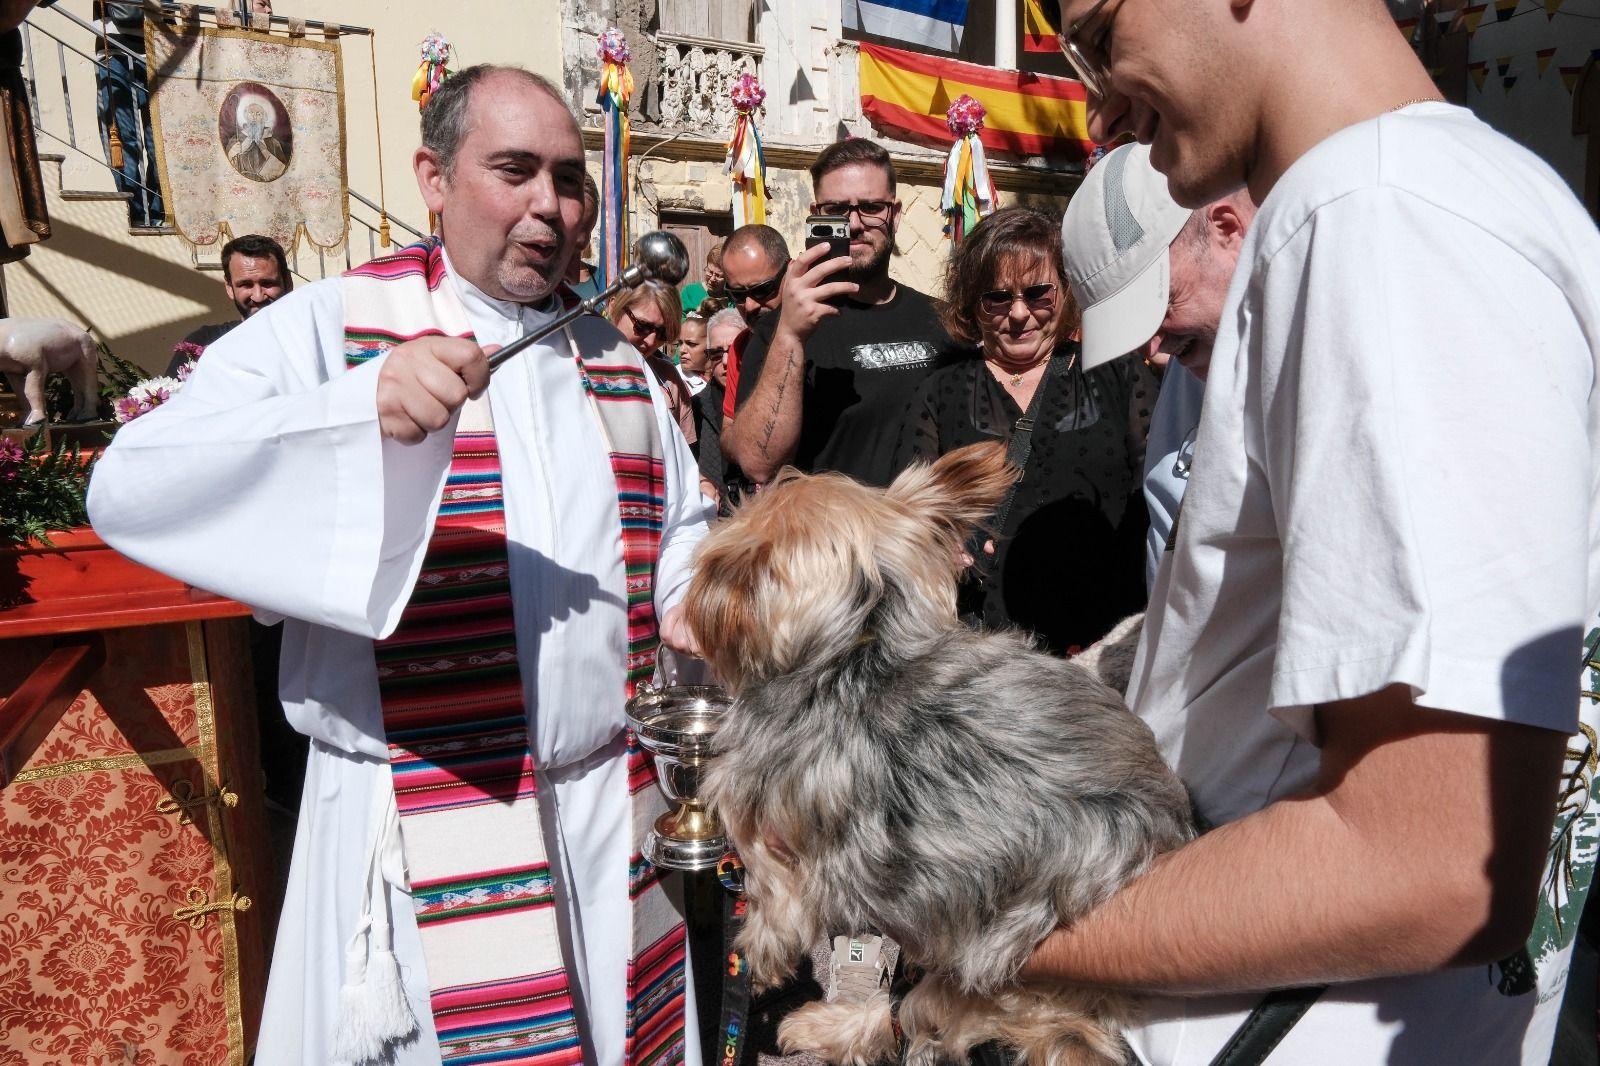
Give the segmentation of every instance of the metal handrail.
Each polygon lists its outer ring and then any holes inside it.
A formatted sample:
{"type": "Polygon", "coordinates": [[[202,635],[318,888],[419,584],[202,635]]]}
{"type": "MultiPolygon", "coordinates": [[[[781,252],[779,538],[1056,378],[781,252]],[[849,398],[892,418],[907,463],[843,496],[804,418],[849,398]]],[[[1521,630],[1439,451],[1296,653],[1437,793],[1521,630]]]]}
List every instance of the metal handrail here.
{"type": "MultiPolygon", "coordinates": [[[[288,25],[291,21],[302,22],[306,27],[326,32],[329,28],[340,34],[372,36],[373,32],[371,28],[335,23],[330,24],[317,20],[292,20],[284,16],[272,15],[269,20],[273,23],[288,25]]],[[[92,23],[58,6],[53,6],[45,10],[52,11],[125,53],[143,58],[141,54],[113,39],[92,23]]],[[[177,15],[181,9],[180,4],[163,2],[159,5],[165,15],[177,15]]],[[[194,10],[198,13],[215,16],[216,8],[197,5],[194,10]]]]}
{"type": "MultiPolygon", "coordinates": [[[[125,188],[132,187],[141,198],[159,195],[161,190],[136,178],[128,179],[100,155],[83,149],[77,143],[72,98],[67,71],[67,51],[96,68],[97,75],[104,76],[111,70],[105,53],[92,55],[30,18],[23,25],[29,83],[37,86],[32,32],[37,31],[56,45],[57,61],[60,68],[63,111],[67,125],[67,138],[44,127],[37,91],[29,93],[36,132],[71,150],[74,154],[115,175],[125,188]]],[[[344,267],[353,266],[352,241],[354,225],[366,231],[369,258],[376,258],[382,251],[379,247],[380,225],[347,211],[347,231],[343,248],[344,267]]],[[[422,240],[426,235],[403,221],[388,215],[384,208],[355,189],[347,189],[351,200],[371,210],[413,238],[422,240]]],[[[144,60],[144,56],[101,33],[93,24],[59,8],[52,8],[75,25],[125,54],[144,60]]],[[[149,145],[145,144],[144,123],[136,119],[136,137],[145,158],[153,160],[149,145]]],[[[304,281],[315,280],[298,270],[298,256],[294,255],[290,270],[297,278],[304,281]]],[[[334,26],[331,28],[355,34],[371,34],[371,30],[364,27],[334,26]]],[[[318,248],[317,255],[323,274],[327,273],[327,249],[318,248]]],[[[177,4],[163,3],[162,9],[172,13],[178,10],[177,4]]],[[[325,24],[307,20],[307,26],[327,28],[325,24]]],[[[191,249],[193,262],[199,266],[198,250],[191,249]]],[[[200,8],[204,13],[215,13],[213,8],[200,8]]],[[[274,16],[274,22],[287,22],[283,17],[274,16]]]]}
{"type": "Polygon", "coordinates": [[[378,204],[372,201],[354,189],[348,190],[350,196],[367,207],[388,217],[392,225],[404,230],[419,240],[424,239],[427,235],[410,226],[399,219],[387,214],[386,210],[378,204]]]}

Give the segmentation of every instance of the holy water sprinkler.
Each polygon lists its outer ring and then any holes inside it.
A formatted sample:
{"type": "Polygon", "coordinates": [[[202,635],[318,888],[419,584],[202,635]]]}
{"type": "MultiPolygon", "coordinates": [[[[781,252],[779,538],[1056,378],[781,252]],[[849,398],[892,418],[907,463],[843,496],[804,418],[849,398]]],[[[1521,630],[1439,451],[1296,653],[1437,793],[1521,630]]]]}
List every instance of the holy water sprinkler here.
{"type": "Polygon", "coordinates": [[[646,280],[657,280],[674,287],[687,275],[689,267],[688,254],[682,241],[672,234],[658,230],[646,234],[636,243],[636,258],[606,288],[565,312],[543,327],[516,340],[495,352],[488,360],[491,373],[515,355],[586,314],[598,314],[602,306],[620,290],[634,288],[646,280]]]}

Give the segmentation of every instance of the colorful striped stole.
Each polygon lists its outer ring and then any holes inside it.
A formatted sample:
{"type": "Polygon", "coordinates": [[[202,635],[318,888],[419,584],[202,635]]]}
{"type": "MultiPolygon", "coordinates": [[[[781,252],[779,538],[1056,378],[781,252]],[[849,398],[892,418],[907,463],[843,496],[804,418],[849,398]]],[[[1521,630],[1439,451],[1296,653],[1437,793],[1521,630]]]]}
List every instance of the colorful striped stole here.
{"type": "MultiPolygon", "coordinates": [[[[468,425],[463,415],[435,525],[411,599],[393,635],[375,644],[384,724],[417,921],[426,959],[434,1024],[445,1066],[562,1066],[583,1061],[566,964],[562,955],[551,865],[546,854],[514,630],[499,458],[492,424],[468,425]]],[[[626,698],[654,673],[658,634],[653,599],[654,570],[664,526],[665,480],[662,448],[642,361],[629,353],[574,360],[608,444],[616,482],[627,599],[626,698]]],[[[629,881],[633,939],[627,975],[626,1066],[680,1063],[684,1055],[685,933],[677,891],[640,857],[640,843],[662,806],[651,761],[629,738],[627,758],[633,829],[629,881]]],[[[344,275],[346,363],[354,367],[416,336],[472,336],[465,311],[446,279],[441,245],[433,238],[344,275]]]]}

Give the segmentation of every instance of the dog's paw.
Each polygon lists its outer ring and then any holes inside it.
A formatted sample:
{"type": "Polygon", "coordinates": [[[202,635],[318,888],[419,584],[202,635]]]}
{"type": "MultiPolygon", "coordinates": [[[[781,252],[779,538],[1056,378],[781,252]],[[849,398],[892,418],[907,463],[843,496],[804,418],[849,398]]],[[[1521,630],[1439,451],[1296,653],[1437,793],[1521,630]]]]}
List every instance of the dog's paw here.
{"type": "Polygon", "coordinates": [[[811,1003],[790,1014],[779,1026],[778,1043],[786,1053],[810,1052],[838,1066],[868,1066],[895,1059],[897,1050],[890,1019],[890,998],[887,991],[880,991],[864,1002],[811,1003]]]}

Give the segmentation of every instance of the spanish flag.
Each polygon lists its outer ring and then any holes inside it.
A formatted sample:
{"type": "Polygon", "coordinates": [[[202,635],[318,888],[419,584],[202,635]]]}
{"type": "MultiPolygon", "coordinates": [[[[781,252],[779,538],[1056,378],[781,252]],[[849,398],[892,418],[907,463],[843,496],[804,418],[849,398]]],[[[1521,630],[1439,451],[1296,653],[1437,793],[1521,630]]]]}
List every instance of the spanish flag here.
{"type": "Polygon", "coordinates": [[[987,110],[986,125],[979,135],[986,150],[1021,156],[1040,156],[1082,162],[1095,147],[1087,132],[1084,88],[1075,80],[1015,71],[1007,71],[864,43],[859,46],[859,75],[862,109],[876,127],[890,129],[921,141],[947,146],[954,141],[945,121],[949,105],[964,92],[980,100],[987,110]]]}
{"type": "Polygon", "coordinates": [[[1056,0],[1023,0],[1023,50],[1032,53],[1059,53],[1060,47],[1057,37],[1059,32],[1056,0]]]}

